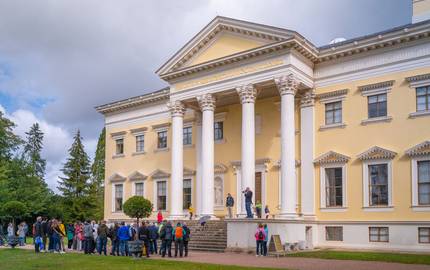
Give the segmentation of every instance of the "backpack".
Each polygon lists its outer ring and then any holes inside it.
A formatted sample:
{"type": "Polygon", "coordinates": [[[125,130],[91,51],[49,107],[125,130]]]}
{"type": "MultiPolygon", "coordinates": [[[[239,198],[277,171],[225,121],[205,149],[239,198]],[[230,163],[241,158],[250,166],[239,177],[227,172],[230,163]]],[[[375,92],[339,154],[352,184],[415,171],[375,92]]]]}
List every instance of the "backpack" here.
{"type": "Polygon", "coordinates": [[[184,241],[188,241],[190,237],[190,229],[187,227],[183,227],[185,231],[184,241]]]}
{"type": "Polygon", "coordinates": [[[182,227],[178,227],[180,226],[176,227],[175,232],[175,238],[178,239],[182,239],[183,237],[183,231],[182,227]]]}
{"type": "Polygon", "coordinates": [[[173,230],[172,226],[165,226],[165,234],[164,236],[166,240],[171,240],[172,238],[172,232],[173,230]]]}
{"type": "Polygon", "coordinates": [[[262,230],[260,230],[258,234],[258,240],[264,240],[264,235],[262,230]]]}

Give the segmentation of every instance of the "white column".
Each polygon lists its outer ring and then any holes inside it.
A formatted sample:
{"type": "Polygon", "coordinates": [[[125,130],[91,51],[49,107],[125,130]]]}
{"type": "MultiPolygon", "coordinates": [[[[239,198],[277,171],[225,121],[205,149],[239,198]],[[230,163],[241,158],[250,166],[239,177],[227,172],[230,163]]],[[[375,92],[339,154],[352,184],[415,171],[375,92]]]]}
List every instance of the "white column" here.
{"type": "Polygon", "coordinates": [[[202,171],[202,201],[201,216],[210,216],[214,218],[214,148],[214,121],[215,99],[212,95],[208,94],[197,97],[199,105],[202,111],[202,145],[201,149],[202,171]]]}
{"type": "Polygon", "coordinates": [[[169,193],[170,201],[170,214],[169,219],[177,219],[184,218],[183,209],[183,140],[183,118],[185,111],[185,107],[180,101],[168,102],[168,107],[171,113],[172,119],[172,146],[171,159],[172,157],[171,166],[171,174],[170,195],[169,193]]]}
{"type": "Polygon", "coordinates": [[[275,82],[281,96],[281,209],[279,217],[282,218],[295,218],[298,216],[296,211],[297,201],[297,183],[295,171],[295,106],[294,99],[297,88],[297,83],[292,74],[287,76],[275,79],[275,82]]]}
{"type": "Polygon", "coordinates": [[[312,89],[305,92],[301,99],[301,154],[301,211],[305,219],[315,219],[315,190],[314,167],[313,161],[314,159],[314,145],[315,141],[314,130],[314,101],[315,95],[313,89],[312,89]]]}
{"type": "Polygon", "coordinates": [[[195,209],[196,213],[196,217],[200,216],[202,208],[202,187],[203,189],[202,180],[202,162],[201,158],[202,136],[202,113],[199,111],[195,111],[196,125],[196,180],[196,190],[195,192],[196,196],[195,209]]]}
{"type": "MultiPolygon", "coordinates": [[[[239,95],[242,106],[242,134],[241,151],[241,190],[239,191],[237,196],[243,196],[242,191],[249,187],[255,196],[255,116],[254,109],[257,92],[253,85],[247,85],[236,88],[237,92],[239,95]]],[[[240,215],[244,215],[246,212],[243,202],[242,205],[240,215]]]]}

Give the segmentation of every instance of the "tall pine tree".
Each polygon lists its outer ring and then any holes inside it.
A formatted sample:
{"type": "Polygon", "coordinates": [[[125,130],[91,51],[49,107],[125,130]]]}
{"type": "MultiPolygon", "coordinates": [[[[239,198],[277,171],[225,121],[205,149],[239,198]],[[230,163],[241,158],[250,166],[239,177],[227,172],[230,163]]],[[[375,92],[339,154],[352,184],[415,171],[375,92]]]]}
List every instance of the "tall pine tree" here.
{"type": "Polygon", "coordinates": [[[79,129],[74,137],[74,141],[69,151],[69,156],[62,170],[64,177],[60,177],[58,190],[63,194],[65,204],[64,206],[65,216],[71,220],[82,220],[94,217],[94,209],[95,203],[91,195],[90,170],[90,163],[89,158],[84,149],[79,129]]]}
{"type": "Polygon", "coordinates": [[[43,179],[45,172],[46,164],[46,160],[41,157],[41,153],[43,146],[43,139],[44,135],[40,128],[38,123],[34,123],[28,132],[26,132],[27,138],[26,143],[24,147],[24,154],[35,176],[39,177],[43,183],[43,179]]]}
{"type": "Polygon", "coordinates": [[[95,198],[96,202],[96,212],[95,214],[97,219],[102,219],[103,215],[104,203],[104,188],[105,166],[105,138],[106,134],[105,128],[104,127],[98,139],[97,148],[95,154],[94,160],[91,168],[92,176],[91,180],[92,182],[92,193],[95,198]]]}

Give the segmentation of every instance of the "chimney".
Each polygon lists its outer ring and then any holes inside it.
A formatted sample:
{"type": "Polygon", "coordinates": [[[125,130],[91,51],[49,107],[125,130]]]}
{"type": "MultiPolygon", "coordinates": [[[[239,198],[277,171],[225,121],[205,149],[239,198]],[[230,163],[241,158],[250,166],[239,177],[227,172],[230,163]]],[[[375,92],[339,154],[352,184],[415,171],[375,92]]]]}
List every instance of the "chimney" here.
{"type": "Polygon", "coordinates": [[[413,2],[413,10],[412,23],[415,23],[423,21],[428,20],[430,19],[430,0],[412,0],[413,2]]]}

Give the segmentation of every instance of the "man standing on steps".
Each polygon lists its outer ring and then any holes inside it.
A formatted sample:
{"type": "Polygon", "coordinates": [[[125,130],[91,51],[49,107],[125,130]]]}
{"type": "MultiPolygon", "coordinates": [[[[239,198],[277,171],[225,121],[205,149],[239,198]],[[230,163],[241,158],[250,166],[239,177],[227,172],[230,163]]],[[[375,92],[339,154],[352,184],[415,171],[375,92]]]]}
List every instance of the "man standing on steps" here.
{"type": "Polygon", "coordinates": [[[247,214],[247,218],[253,218],[252,209],[251,211],[252,199],[253,193],[248,186],[242,193],[244,194],[245,198],[245,205],[247,214]]]}
{"type": "Polygon", "coordinates": [[[234,205],[234,198],[232,197],[230,193],[228,193],[226,200],[226,206],[228,210],[228,217],[231,219],[233,217],[232,214],[232,209],[234,205]]]}

